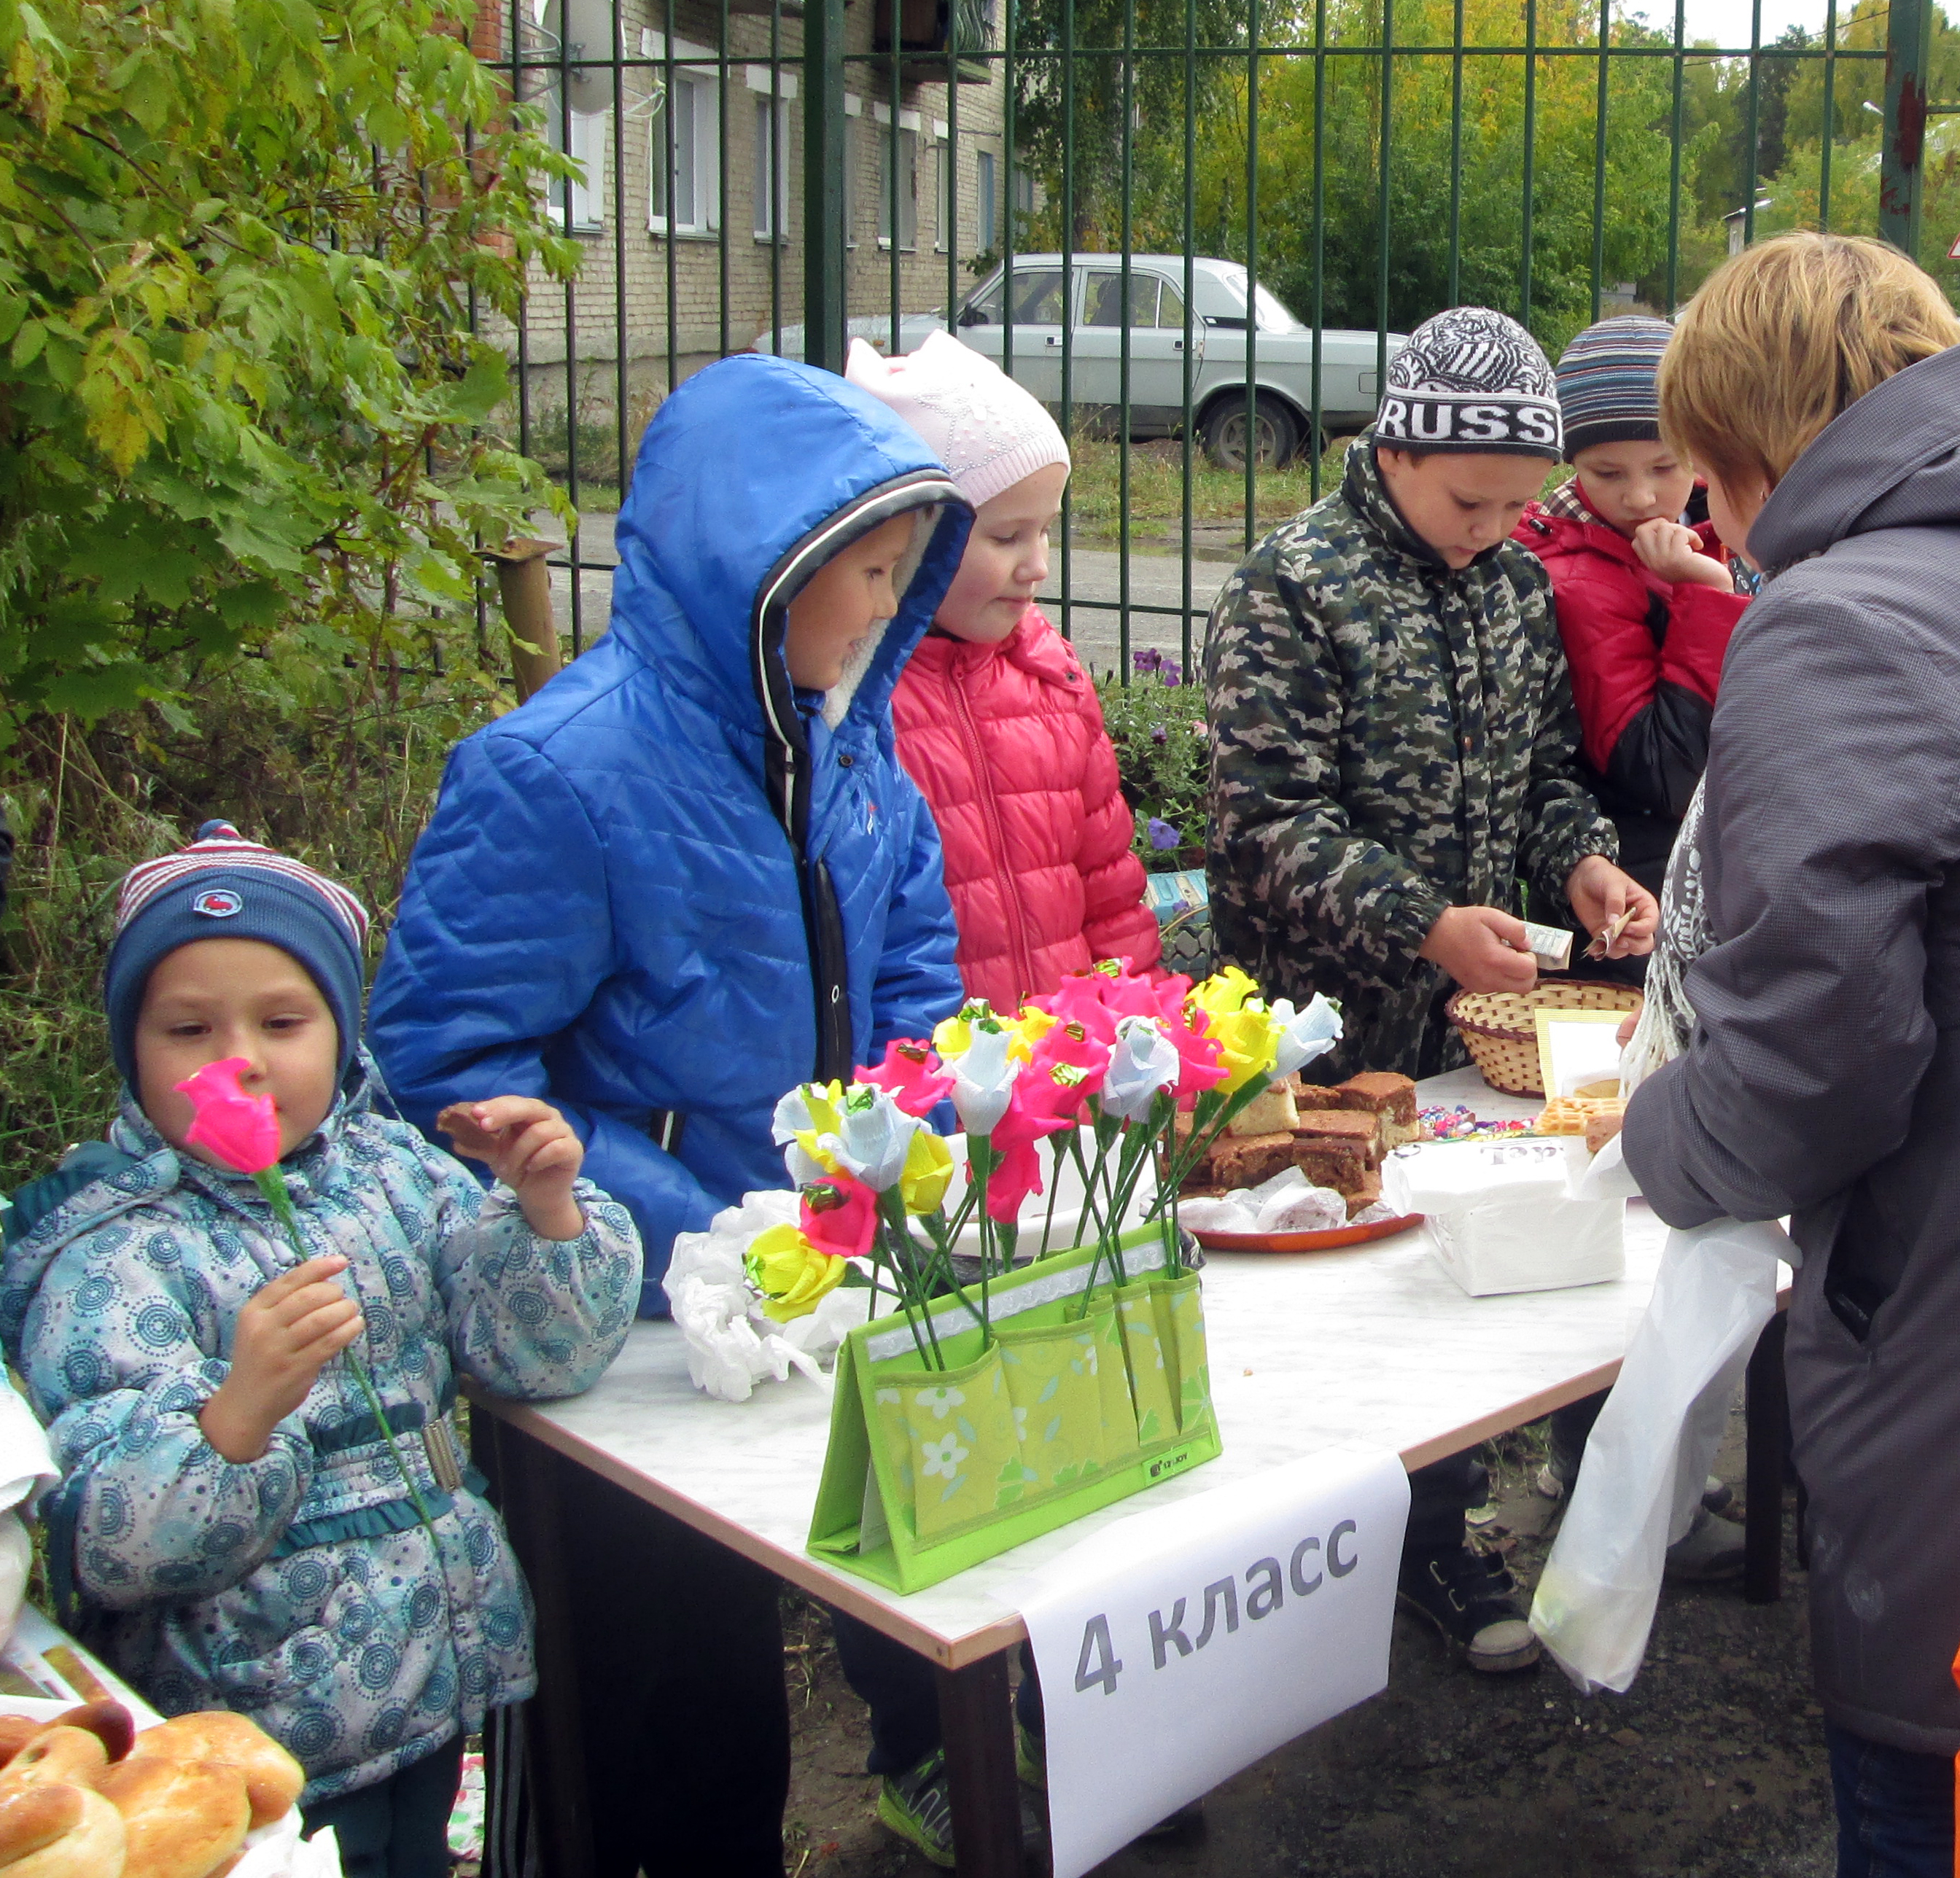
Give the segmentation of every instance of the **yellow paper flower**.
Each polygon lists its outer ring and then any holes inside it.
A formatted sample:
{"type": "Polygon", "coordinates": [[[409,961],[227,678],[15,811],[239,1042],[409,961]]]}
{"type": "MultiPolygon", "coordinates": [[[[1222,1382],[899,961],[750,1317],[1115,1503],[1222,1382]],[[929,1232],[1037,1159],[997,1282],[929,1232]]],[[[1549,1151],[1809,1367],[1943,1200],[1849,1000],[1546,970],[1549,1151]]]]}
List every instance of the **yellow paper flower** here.
{"type": "Polygon", "coordinates": [[[907,1214],[918,1215],[931,1212],[941,1206],[951,1179],[953,1164],[950,1146],[942,1136],[922,1128],[913,1135],[898,1187],[907,1214]]]}
{"type": "Polygon", "coordinates": [[[1249,1006],[1223,1011],[1207,1009],[1205,1034],[1217,1041],[1220,1048],[1220,1063],[1227,1073],[1217,1087],[1219,1092],[1229,1096],[1256,1079],[1268,1079],[1275,1062],[1278,1047],[1284,1028],[1256,999],[1249,1006]]]}
{"type": "Polygon", "coordinates": [[[1257,998],[1259,990],[1257,982],[1236,966],[1230,966],[1192,988],[1190,1000],[1208,1012],[1218,1015],[1241,1011],[1249,998],[1257,998]]]}
{"type": "Polygon", "coordinates": [[[1032,1061],[1034,1047],[1059,1021],[1052,1014],[1031,1006],[1026,1007],[1009,1027],[1014,1034],[1015,1041],[1010,1045],[1009,1059],[1025,1063],[1032,1061]]]}
{"type": "Polygon", "coordinates": [[[752,1241],[744,1261],[747,1276],[764,1296],[764,1312],[773,1322],[786,1323],[813,1311],[819,1301],[843,1279],[848,1261],[820,1251],[796,1225],[785,1225],[766,1228],[752,1241]]]}

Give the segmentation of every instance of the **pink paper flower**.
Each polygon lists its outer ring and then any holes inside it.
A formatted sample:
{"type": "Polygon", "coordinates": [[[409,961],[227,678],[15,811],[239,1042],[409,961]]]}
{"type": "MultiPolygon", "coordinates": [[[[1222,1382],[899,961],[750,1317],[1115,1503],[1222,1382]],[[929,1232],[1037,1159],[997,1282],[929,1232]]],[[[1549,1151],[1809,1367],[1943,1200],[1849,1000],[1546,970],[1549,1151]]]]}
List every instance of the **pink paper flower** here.
{"type": "Polygon", "coordinates": [[[1101,1091],[1112,1057],[1112,1044],[1096,1036],[1083,1024],[1073,1019],[1054,1024],[1033,1047],[1030,1069],[1037,1072],[1064,1065],[1082,1072],[1082,1080],[1074,1087],[1077,1104],[1101,1091]]]}
{"type": "Polygon", "coordinates": [[[174,1088],[191,1099],[195,1118],[184,1139],[187,1146],[206,1151],[222,1165],[238,1172],[256,1174],[275,1166],[280,1158],[281,1133],[274,1103],[269,1095],[249,1095],[240,1088],[239,1078],[252,1067],[247,1059],[233,1058],[208,1063],[174,1088]]]}
{"type": "Polygon", "coordinates": [[[1083,1093],[1080,1084],[1058,1079],[1050,1068],[1031,1066],[1017,1081],[1007,1111],[991,1133],[991,1144],[998,1159],[988,1177],[987,1212],[997,1223],[1015,1223],[1027,1194],[1042,1193],[1040,1162],[1036,1145],[1040,1139],[1072,1126],[1083,1093]]]}
{"type": "Polygon", "coordinates": [[[1080,1025],[1090,1036],[1106,1044],[1114,1043],[1117,1014],[1112,1012],[1105,1000],[1102,987],[1109,981],[1092,971],[1064,978],[1055,992],[1029,1003],[1052,1015],[1058,1024],[1074,1023],[1080,1025]]]}
{"type": "Polygon", "coordinates": [[[805,1187],[802,1192],[800,1225],[804,1237],[821,1252],[838,1258],[863,1256],[870,1248],[877,1225],[877,1197],[872,1190],[848,1173],[838,1173],[805,1187]]]}
{"type": "Polygon", "coordinates": [[[1157,1016],[1162,1009],[1157,985],[1147,975],[1132,975],[1127,960],[1100,961],[1089,975],[1100,980],[1101,1000],[1115,1018],[1133,1015],[1157,1016]]]}
{"type": "Polygon", "coordinates": [[[943,1072],[932,1047],[924,1042],[909,1039],[888,1041],[882,1063],[874,1066],[861,1066],[854,1072],[855,1082],[886,1089],[900,1108],[915,1117],[922,1117],[950,1095],[956,1080],[951,1074],[943,1072]]]}
{"type": "Polygon", "coordinates": [[[1223,1082],[1227,1074],[1219,1041],[1205,1033],[1209,1016],[1201,1008],[1180,1004],[1175,1011],[1162,1014],[1166,1033],[1179,1055],[1180,1070],[1176,1090],[1179,1111],[1189,1114],[1198,1094],[1223,1082]]]}

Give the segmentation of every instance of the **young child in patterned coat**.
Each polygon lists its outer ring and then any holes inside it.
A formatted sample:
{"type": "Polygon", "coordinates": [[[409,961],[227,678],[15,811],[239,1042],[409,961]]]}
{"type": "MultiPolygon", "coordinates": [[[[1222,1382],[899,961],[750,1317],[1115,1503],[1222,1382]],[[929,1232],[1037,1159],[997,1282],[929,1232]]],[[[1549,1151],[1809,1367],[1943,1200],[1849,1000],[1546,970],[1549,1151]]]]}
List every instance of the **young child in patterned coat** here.
{"type": "Polygon", "coordinates": [[[639,1290],[641,1248],[626,1212],[578,1177],[581,1146],[557,1111],[530,1098],[495,1097],[445,1114],[454,1139],[501,1183],[488,1193],[456,1160],[371,1107],[374,1074],[358,1050],[365,913],[350,894],[311,869],[212,823],[190,848],[136,868],[124,882],[104,989],[113,1050],[127,1086],[112,1131],[18,1196],[0,1280],[0,1332],[49,1432],[64,1480],[44,1505],[51,1575],[93,1647],[164,1713],[224,1707],[249,1714],[302,1762],[307,1829],[335,1826],[349,1878],[448,1878],[446,1834],[465,1735],[534,1689],[528,1597],[479,1476],[462,1463],[452,1416],[458,1371],[501,1395],[537,1400],[574,1394],[595,1382],[623,1343],[639,1290]],[[300,1260],[256,1184],[189,1143],[192,1105],[176,1086],[205,1065],[243,1057],[240,1088],[274,1101],[283,1174],[311,1258],[300,1260]],[[341,1352],[358,1348],[395,1435],[393,1452],[341,1352]]]}

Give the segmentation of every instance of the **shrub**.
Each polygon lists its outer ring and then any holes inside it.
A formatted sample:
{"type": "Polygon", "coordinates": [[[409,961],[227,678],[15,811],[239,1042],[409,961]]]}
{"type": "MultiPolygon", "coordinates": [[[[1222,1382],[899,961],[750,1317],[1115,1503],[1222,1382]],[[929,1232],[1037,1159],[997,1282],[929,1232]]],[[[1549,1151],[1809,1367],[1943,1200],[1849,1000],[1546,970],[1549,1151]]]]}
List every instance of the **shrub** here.
{"type": "Polygon", "coordinates": [[[1153,648],[1134,654],[1131,682],[1124,685],[1114,672],[1096,682],[1106,724],[1116,752],[1124,790],[1136,818],[1135,849],[1150,871],[1169,871],[1202,863],[1210,745],[1201,688],[1185,682],[1178,663],[1153,648]]]}

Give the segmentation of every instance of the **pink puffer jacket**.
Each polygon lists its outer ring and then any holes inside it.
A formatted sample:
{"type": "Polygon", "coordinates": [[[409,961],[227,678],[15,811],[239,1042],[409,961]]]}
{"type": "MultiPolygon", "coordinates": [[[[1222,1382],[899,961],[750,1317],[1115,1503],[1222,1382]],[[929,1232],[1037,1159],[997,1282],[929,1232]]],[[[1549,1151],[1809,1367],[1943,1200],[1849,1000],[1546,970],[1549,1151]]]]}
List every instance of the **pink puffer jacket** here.
{"type": "Polygon", "coordinates": [[[1128,958],[1138,971],[1156,967],[1161,952],[1157,920],[1144,902],[1144,869],[1131,850],[1134,816],[1120,792],[1118,767],[1093,684],[1071,649],[1032,606],[1006,640],[983,646],[931,632],[917,647],[894,693],[892,707],[900,759],[931,807],[944,845],[946,882],[959,929],[958,965],[967,992],[1007,1011],[1056,987],[1062,977],[1106,957],[1128,958]]]}

